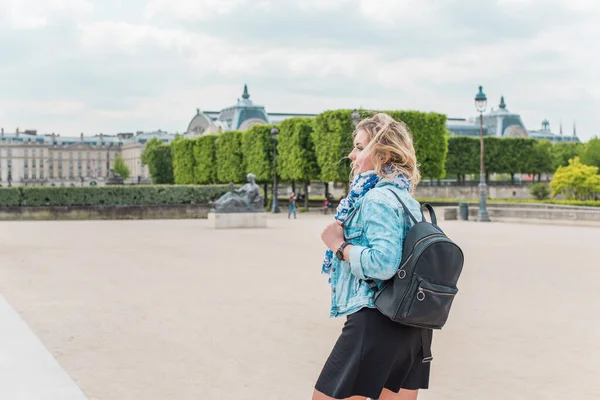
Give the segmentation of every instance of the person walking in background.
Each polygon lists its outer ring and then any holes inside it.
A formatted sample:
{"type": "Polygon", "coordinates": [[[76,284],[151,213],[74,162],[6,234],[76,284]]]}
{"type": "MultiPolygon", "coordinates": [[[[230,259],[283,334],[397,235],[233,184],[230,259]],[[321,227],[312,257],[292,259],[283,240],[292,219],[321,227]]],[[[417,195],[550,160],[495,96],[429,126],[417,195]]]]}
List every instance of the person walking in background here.
{"type": "Polygon", "coordinates": [[[289,205],[288,218],[289,220],[292,213],[294,214],[294,219],[296,219],[296,197],[294,192],[291,192],[290,196],[289,197],[289,205]]]}

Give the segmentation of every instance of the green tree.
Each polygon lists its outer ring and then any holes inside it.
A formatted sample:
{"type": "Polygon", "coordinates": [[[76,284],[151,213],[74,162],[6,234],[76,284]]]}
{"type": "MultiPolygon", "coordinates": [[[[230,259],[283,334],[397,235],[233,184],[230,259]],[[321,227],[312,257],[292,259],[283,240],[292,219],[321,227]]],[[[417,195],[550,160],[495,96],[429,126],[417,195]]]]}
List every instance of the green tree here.
{"type": "Polygon", "coordinates": [[[265,201],[268,197],[268,184],[273,181],[273,174],[274,170],[273,165],[273,143],[271,139],[271,131],[274,125],[262,124],[253,126],[242,134],[241,139],[242,143],[242,147],[245,163],[246,173],[253,173],[256,177],[256,182],[264,184],[265,201]]]}
{"type": "Polygon", "coordinates": [[[480,143],[479,139],[463,136],[453,137],[448,138],[448,149],[445,168],[447,175],[456,176],[458,181],[464,184],[466,175],[471,174],[477,174],[479,170],[480,143]]]}
{"type": "Polygon", "coordinates": [[[217,182],[216,146],[217,135],[205,135],[194,139],[192,149],[193,155],[195,162],[194,179],[194,183],[199,184],[212,184],[217,182]]]}
{"type": "Polygon", "coordinates": [[[119,155],[117,156],[116,156],[114,161],[113,168],[114,172],[122,177],[124,181],[128,179],[130,176],[130,171],[125,162],[123,158],[119,155]]]}
{"type": "Polygon", "coordinates": [[[556,143],[552,146],[553,170],[557,170],[561,166],[569,166],[569,160],[581,155],[584,147],[582,143],[556,143]]]}
{"type": "Polygon", "coordinates": [[[552,143],[547,140],[536,140],[533,149],[533,154],[529,157],[528,167],[526,172],[538,175],[538,181],[541,181],[541,174],[546,173],[551,173],[555,170],[553,168],[552,143]]]}
{"type": "Polygon", "coordinates": [[[352,110],[335,110],[331,111],[326,111],[318,115],[314,121],[314,128],[312,137],[315,148],[316,159],[320,170],[320,180],[323,182],[344,182],[347,186],[349,182],[351,170],[350,165],[350,161],[347,157],[353,146],[353,125],[351,119],[352,110]]]}
{"type": "Polygon", "coordinates": [[[146,145],[141,158],[143,164],[148,166],[148,167],[153,184],[174,184],[171,150],[170,145],[164,144],[159,138],[152,138],[146,145]]]}
{"type": "Polygon", "coordinates": [[[553,198],[560,194],[564,194],[569,199],[584,200],[593,199],[600,191],[600,176],[598,176],[599,167],[584,165],[578,156],[573,159],[569,160],[569,165],[560,167],[555,173],[550,185],[553,191],[553,198]]]}
{"type": "Polygon", "coordinates": [[[280,132],[278,140],[278,172],[282,179],[288,181],[296,181],[304,183],[304,195],[305,193],[304,207],[308,209],[308,186],[311,181],[319,178],[319,171],[313,138],[313,120],[308,118],[291,118],[283,121],[280,125],[280,132]]]}
{"type": "Polygon", "coordinates": [[[195,144],[194,140],[180,138],[174,140],[171,144],[173,163],[173,171],[175,183],[182,185],[196,183],[195,175],[196,161],[193,150],[195,144]]]}
{"type": "Polygon", "coordinates": [[[216,143],[217,180],[222,183],[227,183],[232,182],[237,183],[246,182],[246,177],[244,159],[242,150],[241,141],[242,131],[228,131],[219,134],[216,143]]]}
{"type": "MultiPolygon", "coordinates": [[[[347,189],[350,176],[350,162],[347,156],[352,149],[354,128],[351,119],[352,110],[336,110],[323,112],[315,118],[314,125],[313,139],[317,161],[320,171],[320,179],[325,182],[334,181],[345,183],[347,189]]],[[[417,159],[420,164],[421,176],[428,178],[442,178],[445,174],[445,161],[447,150],[447,131],[445,127],[446,116],[434,113],[425,113],[413,111],[387,111],[386,113],[395,119],[403,122],[407,125],[413,136],[417,159]]],[[[373,116],[379,111],[358,110],[362,119],[373,116]]]]}
{"type": "Polygon", "coordinates": [[[588,141],[585,145],[583,151],[581,155],[581,162],[588,165],[595,166],[600,168],[600,138],[596,137],[588,141]]]}
{"type": "MultiPolygon", "coordinates": [[[[415,111],[383,111],[396,120],[406,124],[413,136],[413,140],[417,159],[420,166],[420,173],[423,178],[443,178],[446,174],[445,167],[448,148],[448,132],[446,128],[446,115],[431,112],[427,113],[415,111]]],[[[360,110],[361,119],[371,117],[380,111],[374,111],[360,110]]]]}

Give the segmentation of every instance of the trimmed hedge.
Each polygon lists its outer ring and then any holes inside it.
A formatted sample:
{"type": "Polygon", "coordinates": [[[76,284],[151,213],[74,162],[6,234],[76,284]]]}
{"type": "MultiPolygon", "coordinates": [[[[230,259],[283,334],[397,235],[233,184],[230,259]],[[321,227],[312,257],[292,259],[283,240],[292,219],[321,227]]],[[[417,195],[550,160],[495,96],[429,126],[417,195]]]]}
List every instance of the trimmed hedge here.
{"type": "MultiPolygon", "coordinates": [[[[504,138],[485,136],[484,141],[484,163],[486,174],[497,173],[505,173],[513,176],[518,173],[534,174],[549,173],[553,172],[552,165],[552,146],[549,142],[528,138],[504,138]]],[[[448,156],[446,162],[446,169],[449,176],[457,176],[460,181],[464,181],[465,175],[479,173],[480,138],[468,137],[450,137],[448,141],[448,156]]]]}
{"type": "Polygon", "coordinates": [[[256,181],[261,183],[273,181],[273,146],[270,134],[273,125],[263,124],[251,126],[248,130],[241,133],[241,144],[244,163],[246,173],[253,173],[256,177],[256,181]]]}
{"type": "Polygon", "coordinates": [[[245,164],[242,149],[242,131],[228,131],[219,134],[216,143],[216,154],[215,156],[217,168],[217,180],[222,183],[227,183],[232,182],[237,183],[246,182],[245,164]]]}
{"type": "Polygon", "coordinates": [[[217,135],[206,135],[195,139],[193,139],[194,146],[192,146],[194,159],[196,164],[195,171],[195,183],[200,184],[214,184],[217,180],[217,167],[215,155],[216,153],[216,141],[218,137],[217,135]]]}
{"type": "Polygon", "coordinates": [[[175,183],[181,185],[192,184],[196,183],[195,176],[196,162],[193,149],[196,142],[194,140],[184,139],[179,139],[171,142],[171,148],[173,167],[173,171],[175,183]]]}
{"type": "Polygon", "coordinates": [[[163,205],[194,204],[204,204],[217,199],[230,190],[228,185],[195,186],[191,185],[182,186],[172,185],[149,185],[145,186],[60,187],[22,187],[0,188],[0,207],[31,206],[87,206],[163,205]]]}
{"type": "Polygon", "coordinates": [[[372,116],[379,112],[384,112],[396,120],[404,122],[412,133],[416,156],[422,178],[443,178],[445,174],[446,157],[448,149],[446,122],[447,118],[446,115],[430,112],[426,113],[417,111],[374,111],[360,110],[361,119],[367,118],[372,116]]]}

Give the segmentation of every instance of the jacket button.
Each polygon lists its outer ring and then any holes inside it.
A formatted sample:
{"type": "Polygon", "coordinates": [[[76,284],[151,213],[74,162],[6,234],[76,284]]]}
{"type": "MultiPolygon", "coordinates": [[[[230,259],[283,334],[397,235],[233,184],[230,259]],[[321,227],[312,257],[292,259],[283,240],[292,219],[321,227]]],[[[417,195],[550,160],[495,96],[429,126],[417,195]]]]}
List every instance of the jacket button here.
{"type": "Polygon", "coordinates": [[[335,272],[335,268],[332,268],[332,272],[335,272]]]}
{"type": "Polygon", "coordinates": [[[336,292],[335,288],[333,288],[332,291],[334,294],[336,292]]]}

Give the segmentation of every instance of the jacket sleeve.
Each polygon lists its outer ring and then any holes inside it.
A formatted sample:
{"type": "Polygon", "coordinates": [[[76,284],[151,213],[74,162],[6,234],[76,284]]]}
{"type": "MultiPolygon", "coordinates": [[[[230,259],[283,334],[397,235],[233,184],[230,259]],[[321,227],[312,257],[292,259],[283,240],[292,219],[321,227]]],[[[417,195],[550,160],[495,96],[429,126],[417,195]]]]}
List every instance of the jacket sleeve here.
{"type": "Polygon", "coordinates": [[[367,246],[353,246],[350,250],[350,264],[351,272],[360,279],[371,279],[386,280],[391,278],[397,270],[401,260],[404,229],[402,219],[388,202],[378,199],[372,199],[364,203],[362,213],[364,217],[363,224],[364,228],[363,233],[366,237],[367,246]]]}

